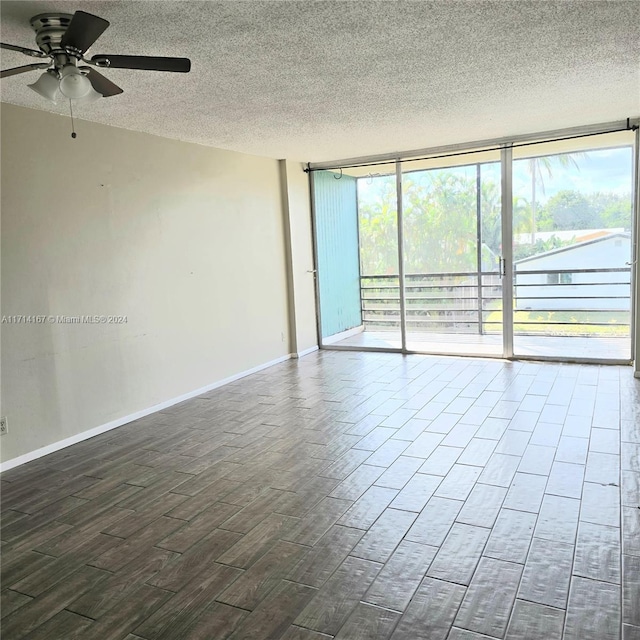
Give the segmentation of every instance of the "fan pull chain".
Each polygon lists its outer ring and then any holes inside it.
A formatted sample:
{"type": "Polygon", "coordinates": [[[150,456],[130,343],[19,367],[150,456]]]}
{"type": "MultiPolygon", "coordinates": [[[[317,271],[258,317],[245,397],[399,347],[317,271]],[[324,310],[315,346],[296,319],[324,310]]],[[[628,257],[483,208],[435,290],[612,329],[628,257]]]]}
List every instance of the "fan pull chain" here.
{"type": "Polygon", "coordinates": [[[73,100],[69,99],[70,113],[71,117],[72,131],[71,136],[74,140],[77,136],[74,127],[73,111],[72,106],[72,101],[73,100]]]}

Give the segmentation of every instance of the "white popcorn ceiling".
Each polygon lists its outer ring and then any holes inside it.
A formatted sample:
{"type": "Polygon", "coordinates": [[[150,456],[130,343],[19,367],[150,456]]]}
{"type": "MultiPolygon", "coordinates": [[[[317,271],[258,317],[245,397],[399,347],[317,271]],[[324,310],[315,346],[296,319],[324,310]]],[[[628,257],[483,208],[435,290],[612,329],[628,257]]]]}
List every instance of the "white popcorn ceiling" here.
{"type": "MultiPolygon", "coordinates": [[[[618,120],[640,115],[640,3],[636,1],[454,1],[303,1],[298,2],[262,1],[235,2],[113,1],[89,2],[2,2],[2,42],[36,48],[29,17],[49,10],[71,13],[79,9],[104,17],[112,24],[88,52],[190,57],[193,69],[188,75],[129,70],[104,70],[104,74],[125,90],[124,94],[75,107],[76,118],[250,154],[304,161],[318,161],[399,151],[618,120]]],[[[2,101],[68,115],[68,104],[51,105],[26,87],[40,72],[2,79],[2,101]]],[[[17,53],[2,51],[2,69],[36,61],[17,53]]]]}

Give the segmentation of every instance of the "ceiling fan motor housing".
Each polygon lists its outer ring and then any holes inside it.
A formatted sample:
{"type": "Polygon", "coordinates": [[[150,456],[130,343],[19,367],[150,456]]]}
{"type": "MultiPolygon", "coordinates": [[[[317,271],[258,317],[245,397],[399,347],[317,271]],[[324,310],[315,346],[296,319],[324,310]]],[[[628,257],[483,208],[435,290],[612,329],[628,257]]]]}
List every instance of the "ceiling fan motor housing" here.
{"type": "MultiPolygon", "coordinates": [[[[61,41],[71,22],[73,16],[70,14],[57,13],[53,14],[39,14],[30,19],[30,23],[36,34],[36,42],[41,51],[49,55],[53,52],[59,51],[63,52],[61,45],[61,41]]],[[[79,56],[82,54],[78,52],[79,56]]]]}

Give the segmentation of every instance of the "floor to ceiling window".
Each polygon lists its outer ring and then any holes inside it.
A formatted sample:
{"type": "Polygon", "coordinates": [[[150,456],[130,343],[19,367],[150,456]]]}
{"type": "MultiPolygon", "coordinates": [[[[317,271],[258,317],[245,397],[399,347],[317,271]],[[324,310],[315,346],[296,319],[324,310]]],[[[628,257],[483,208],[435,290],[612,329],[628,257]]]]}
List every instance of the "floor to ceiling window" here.
{"type": "Polygon", "coordinates": [[[401,350],[411,352],[626,362],[632,359],[633,165],[634,132],[622,131],[552,141],[505,144],[483,150],[457,150],[432,157],[404,158],[378,165],[370,163],[328,171],[313,171],[319,310],[323,347],[401,350]]]}
{"type": "Polygon", "coordinates": [[[514,302],[513,337],[514,355],[623,360],[631,359],[631,307],[633,134],[625,133],[546,143],[513,149],[513,298],[514,302]]]}

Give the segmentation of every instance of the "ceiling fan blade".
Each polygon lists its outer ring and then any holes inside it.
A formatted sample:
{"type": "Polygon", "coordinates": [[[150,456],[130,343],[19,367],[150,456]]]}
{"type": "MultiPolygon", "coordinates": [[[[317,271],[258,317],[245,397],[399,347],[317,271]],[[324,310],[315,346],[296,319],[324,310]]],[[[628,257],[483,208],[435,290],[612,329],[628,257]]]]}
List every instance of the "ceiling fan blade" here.
{"type": "Polygon", "coordinates": [[[0,43],[0,48],[19,52],[32,57],[43,58],[48,57],[45,53],[31,49],[19,46],[6,43],[0,43]]]}
{"type": "Polygon", "coordinates": [[[97,16],[81,11],[76,11],[73,16],[69,25],[61,40],[61,47],[71,47],[83,53],[95,42],[110,25],[108,21],[97,16]]]}
{"type": "Polygon", "coordinates": [[[0,77],[2,78],[20,74],[37,69],[44,69],[49,67],[51,63],[36,63],[32,64],[8,69],[0,71],[0,77]]]}
{"type": "Polygon", "coordinates": [[[123,93],[123,90],[97,71],[91,69],[87,75],[94,89],[104,97],[109,97],[123,93]]]}
{"type": "Polygon", "coordinates": [[[190,71],[191,63],[189,59],[185,58],[163,57],[135,56],[100,54],[92,57],[91,61],[100,67],[163,71],[185,73],[190,71]]]}

